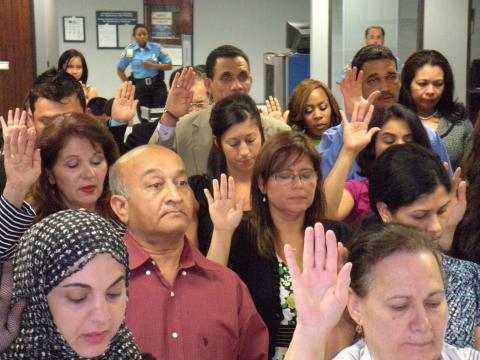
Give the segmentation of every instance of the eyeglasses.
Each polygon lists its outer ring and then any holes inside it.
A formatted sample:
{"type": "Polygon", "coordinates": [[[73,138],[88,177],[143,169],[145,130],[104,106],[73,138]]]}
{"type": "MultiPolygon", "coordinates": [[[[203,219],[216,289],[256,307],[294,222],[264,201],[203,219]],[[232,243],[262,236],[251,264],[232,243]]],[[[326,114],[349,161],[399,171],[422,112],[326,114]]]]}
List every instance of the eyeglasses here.
{"type": "Polygon", "coordinates": [[[280,185],[286,186],[293,184],[297,177],[302,184],[312,182],[317,180],[317,173],[313,170],[307,170],[297,174],[290,172],[282,172],[272,175],[273,179],[280,185]]]}
{"type": "Polygon", "coordinates": [[[196,102],[191,102],[189,112],[191,112],[205,109],[208,107],[209,103],[206,101],[200,101],[196,102]]]}

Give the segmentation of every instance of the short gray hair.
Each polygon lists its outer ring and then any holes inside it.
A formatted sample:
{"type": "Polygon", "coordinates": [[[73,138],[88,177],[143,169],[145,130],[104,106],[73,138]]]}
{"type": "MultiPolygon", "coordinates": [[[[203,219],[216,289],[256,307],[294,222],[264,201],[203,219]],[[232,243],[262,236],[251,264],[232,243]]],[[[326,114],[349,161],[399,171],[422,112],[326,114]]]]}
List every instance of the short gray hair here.
{"type": "Polygon", "coordinates": [[[110,190],[112,195],[120,195],[128,197],[128,189],[126,185],[123,180],[119,162],[120,158],[109,168],[109,184],[110,190]]]}

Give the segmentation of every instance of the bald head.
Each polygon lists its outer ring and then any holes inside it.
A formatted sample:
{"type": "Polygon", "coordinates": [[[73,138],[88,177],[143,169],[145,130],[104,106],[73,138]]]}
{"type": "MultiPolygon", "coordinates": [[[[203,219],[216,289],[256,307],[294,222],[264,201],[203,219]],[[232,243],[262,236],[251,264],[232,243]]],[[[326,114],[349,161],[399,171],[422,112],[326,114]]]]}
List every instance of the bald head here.
{"type": "Polygon", "coordinates": [[[181,242],[190,222],[193,209],[192,194],[188,184],[188,179],[183,161],[176,153],[166,148],[156,145],[146,145],[134,149],[121,157],[110,169],[110,184],[112,193],[111,204],[112,209],[133,235],[136,240],[151,243],[160,239],[173,238],[181,242]]]}
{"type": "MultiPolygon", "coordinates": [[[[133,171],[138,173],[139,169],[138,164],[139,160],[151,159],[153,160],[158,159],[162,159],[168,162],[171,161],[182,164],[183,169],[185,168],[182,159],[173,151],[167,148],[157,145],[148,144],[134,148],[122,156],[110,167],[109,174],[109,184],[112,195],[119,195],[128,196],[128,190],[126,182],[124,178],[133,171]]],[[[147,164],[142,164],[148,166],[148,161],[147,164]]]]}

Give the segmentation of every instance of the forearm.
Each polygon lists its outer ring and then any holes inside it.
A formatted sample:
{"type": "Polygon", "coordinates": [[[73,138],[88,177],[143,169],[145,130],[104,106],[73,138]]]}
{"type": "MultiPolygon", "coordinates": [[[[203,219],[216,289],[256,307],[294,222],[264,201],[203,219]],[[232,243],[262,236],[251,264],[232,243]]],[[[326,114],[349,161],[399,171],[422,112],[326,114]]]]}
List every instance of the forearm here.
{"type": "Polygon", "coordinates": [[[172,69],[172,64],[170,63],[159,63],[161,64],[150,63],[149,66],[151,68],[163,71],[167,71],[172,69]]]}
{"type": "Polygon", "coordinates": [[[324,182],[324,192],[326,197],[327,209],[327,218],[336,220],[346,214],[340,214],[340,210],[345,183],[351,167],[356,157],[356,153],[347,151],[343,148],[342,148],[336,161],[330,172],[324,182]]]}
{"type": "Polygon", "coordinates": [[[160,123],[165,126],[170,127],[176,127],[177,121],[178,121],[178,117],[179,115],[171,113],[170,110],[168,110],[168,99],[167,101],[167,105],[166,109],[169,112],[164,112],[160,120],[160,123]]]}
{"type": "Polygon", "coordinates": [[[327,333],[324,329],[310,328],[306,328],[299,324],[297,325],[291,342],[286,353],[285,360],[325,360],[325,350],[327,338],[327,333]]]}
{"type": "Polygon", "coordinates": [[[17,208],[11,204],[2,196],[0,199],[0,260],[9,258],[13,255],[17,241],[32,224],[36,214],[28,204],[24,203],[21,207],[17,208]]]}
{"type": "Polygon", "coordinates": [[[27,194],[30,189],[20,184],[13,183],[7,179],[7,181],[4,189],[3,196],[8,202],[18,209],[20,209],[27,194]]]}
{"type": "Polygon", "coordinates": [[[214,229],[212,234],[211,243],[207,254],[207,258],[220,264],[226,266],[228,262],[230,251],[233,232],[229,231],[218,231],[214,229]]]}
{"type": "Polygon", "coordinates": [[[125,71],[119,68],[117,68],[117,74],[119,77],[123,82],[128,81],[128,79],[125,73],[125,71]]]}

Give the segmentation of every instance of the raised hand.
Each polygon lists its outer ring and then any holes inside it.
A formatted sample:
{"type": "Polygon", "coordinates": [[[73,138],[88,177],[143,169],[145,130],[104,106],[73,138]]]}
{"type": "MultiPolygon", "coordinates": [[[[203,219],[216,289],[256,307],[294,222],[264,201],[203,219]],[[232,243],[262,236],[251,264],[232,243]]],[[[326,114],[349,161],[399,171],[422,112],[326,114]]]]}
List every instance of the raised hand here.
{"type": "Polygon", "coordinates": [[[233,233],[241,221],[243,214],[243,198],[237,202],[235,198],[235,183],[233,177],[228,177],[228,182],[226,175],[222,173],[220,180],[220,185],[217,179],[212,180],[213,190],[213,197],[208,189],[203,189],[208,202],[210,217],[216,231],[233,233]]]}
{"type": "Polygon", "coordinates": [[[340,89],[344,98],[345,113],[350,116],[353,112],[354,106],[357,103],[362,111],[366,111],[375,101],[379,97],[381,93],[379,90],[375,91],[370,94],[366,100],[363,96],[362,87],[364,73],[361,69],[358,73],[356,66],[351,69],[347,69],[345,77],[340,84],[340,89]]]}
{"type": "Polygon", "coordinates": [[[112,119],[116,121],[121,122],[127,123],[135,116],[137,108],[138,100],[134,100],[135,91],[135,87],[131,81],[125,81],[117,91],[115,98],[112,105],[112,119]]]}
{"type": "Polygon", "coordinates": [[[13,290],[13,266],[10,261],[4,263],[2,267],[0,290],[0,354],[8,348],[18,334],[20,327],[21,314],[26,304],[26,300],[20,300],[12,307],[10,306],[13,290]]]}
{"type": "Polygon", "coordinates": [[[461,179],[461,169],[459,166],[455,171],[451,181],[450,202],[446,213],[447,219],[446,225],[439,242],[439,244],[442,250],[446,251],[450,250],[453,240],[454,233],[457,226],[463,218],[466,210],[467,205],[466,194],[467,182],[461,179]]]}
{"type": "Polygon", "coordinates": [[[180,74],[176,73],[167,98],[165,107],[171,115],[177,118],[175,119],[170,119],[167,115],[162,116],[162,123],[167,126],[175,126],[177,119],[182,116],[188,113],[192,101],[193,95],[192,87],[195,79],[195,74],[193,68],[189,67],[183,69],[180,74]],[[170,120],[165,123],[165,116],[170,120]]]}
{"type": "Polygon", "coordinates": [[[41,167],[40,150],[35,148],[36,134],[35,127],[27,128],[25,124],[26,112],[24,111],[20,114],[19,108],[15,110],[15,115],[11,109],[8,113],[8,120],[6,124],[4,117],[0,117],[0,121],[4,130],[4,163],[7,180],[4,192],[5,198],[15,206],[20,207],[26,195],[32,186],[39,177],[41,172],[41,167]]]}
{"type": "Polygon", "coordinates": [[[264,111],[265,115],[278,120],[282,121],[286,123],[288,119],[288,114],[289,112],[282,113],[282,109],[280,104],[277,98],[272,96],[269,96],[265,101],[266,108],[264,111]]]}
{"type": "Polygon", "coordinates": [[[343,146],[345,150],[353,153],[356,155],[370,143],[373,135],[381,129],[377,127],[367,128],[371,119],[374,110],[373,105],[369,106],[366,112],[364,107],[358,104],[355,104],[353,110],[351,120],[350,122],[347,121],[345,113],[341,111],[343,130],[343,139],[344,143],[343,146]]]}
{"type": "Polygon", "coordinates": [[[305,230],[303,258],[303,271],[300,270],[295,258],[294,250],[289,244],[285,245],[285,255],[291,276],[297,313],[297,326],[325,333],[333,329],[340,319],[347,303],[350,280],[351,263],[346,263],[337,274],[338,253],[336,239],[333,232],[329,231],[325,234],[322,224],[317,223],[314,228],[310,227],[305,230]]]}

